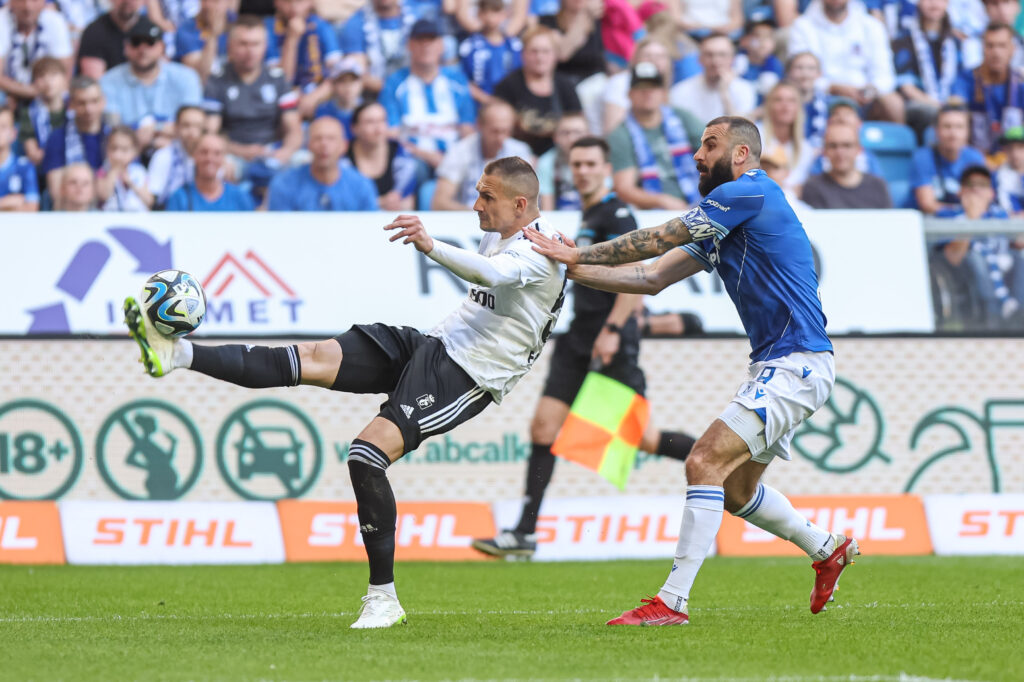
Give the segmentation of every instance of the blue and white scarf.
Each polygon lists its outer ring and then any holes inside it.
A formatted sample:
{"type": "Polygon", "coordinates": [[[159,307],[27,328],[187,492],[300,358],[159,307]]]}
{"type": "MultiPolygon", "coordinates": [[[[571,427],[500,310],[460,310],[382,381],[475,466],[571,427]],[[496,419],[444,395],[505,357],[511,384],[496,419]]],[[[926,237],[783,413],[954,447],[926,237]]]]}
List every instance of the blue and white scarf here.
{"type": "MultiPolygon", "coordinates": [[[[698,188],[699,177],[686,131],[681,121],[670,107],[664,105],[661,109],[663,119],[662,130],[666,140],[680,190],[686,201],[692,203],[700,199],[698,188]]],[[[647,192],[662,193],[662,184],[656,159],[647,141],[642,128],[630,112],[625,122],[632,141],[643,188],[647,192]]]]}
{"type": "Polygon", "coordinates": [[[178,189],[194,179],[189,169],[187,156],[179,140],[174,140],[170,146],[171,164],[167,174],[166,181],[157,200],[158,205],[165,205],[171,194],[178,189]]]}
{"type": "Polygon", "coordinates": [[[398,38],[393,45],[384,45],[383,36],[380,20],[375,11],[369,6],[363,9],[363,28],[369,72],[372,76],[382,79],[405,65],[408,57],[406,49],[407,39],[412,26],[418,18],[408,7],[408,3],[402,3],[402,26],[398,38]]]}
{"type": "MultiPolygon", "coordinates": [[[[86,157],[84,145],[80,134],[74,120],[75,118],[74,111],[69,109],[66,114],[65,129],[65,165],[82,162],[90,163],[86,157]]],[[[104,141],[109,133],[109,127],[105,124],[101,127],[99,145],[102,150],[104,141]]]]}
{"type": "Polygon", "coordinates": [[[941,74],[937,73],[930,42],[917,21],[905,23],[914,48],[920,78],[924,92],[931,97],[941,102],[945,102],[951,95],[953,85],[957,77],[959,58],[959,51],[954,37],[948,33],[943,37],[941,47],[941,74]]]}
{"type": "Polygon", "coordinates": [[[999,306],[1000,312],[1003,318],[1008,318],[1020,308],[1020,304],[1010,291],[1006,283],[1003,269],[1001,265],[1001,252],[1009,251],[1009,240],[1004,236],[995,236],[986,238],[971,240],[972,247],[984,260],[993,289],[993,293],[999,306]]]}
{"type": "Polygon", "coordinates": [[[581,198],[573,183],[571,171],[560,150],[556,150],[556,155],[554,165],[554,175],[556,210],[578,210],[582,208],[581,198]]]}
{"type": "Polygon", "coordinates": [[[41,98],[35,98],[30,103],[28,109],[28,114],[33,127],[36,139],[40,148],[44,149],[52,131],[51,122],[51,112],[41,98]]]}

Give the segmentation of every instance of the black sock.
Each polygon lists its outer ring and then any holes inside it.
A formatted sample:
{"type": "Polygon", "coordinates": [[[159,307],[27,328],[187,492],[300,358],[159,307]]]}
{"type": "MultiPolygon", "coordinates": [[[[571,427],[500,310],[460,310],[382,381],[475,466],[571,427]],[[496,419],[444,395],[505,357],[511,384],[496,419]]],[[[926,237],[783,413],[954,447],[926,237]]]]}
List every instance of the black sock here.
{"type": "Polygon", "coordinates": [[[395,537],[397,516],[395,498],[386,474],[386,467],[391,463],[386,455],[374,445],[366,441],[355,439],[350,446],[348,462],[350,476],[355,494],[361,534],[364,542],[370,569],[369,585],[384,585],[394,582],[395,537]]]}
{"type": "Polygon", "coordinates": [[[686,459],[696,441],[693,437],[683,433],[667,431],[661,431],[656,454],[678,460],[682,461],[686,459]]]}
{"type": "Polygon", "coordinates": [[[301,367],[297,346],[277,347],[230,345],[209,346],[193,344],[193,357],[190,369],[200,372],[212,377],[250,388],[260,388],[298,385],[301,377],[301,367]]]}
{"type": "Polygon", "coordinates": [[[535,532],[540,508],[545,492],[553,473],[555,458],[551,451],[551,445],[532,444],[532,449],[527,472],[525,499],[520,520],[515,530],[520,533],[531,534],[535,532]]]}

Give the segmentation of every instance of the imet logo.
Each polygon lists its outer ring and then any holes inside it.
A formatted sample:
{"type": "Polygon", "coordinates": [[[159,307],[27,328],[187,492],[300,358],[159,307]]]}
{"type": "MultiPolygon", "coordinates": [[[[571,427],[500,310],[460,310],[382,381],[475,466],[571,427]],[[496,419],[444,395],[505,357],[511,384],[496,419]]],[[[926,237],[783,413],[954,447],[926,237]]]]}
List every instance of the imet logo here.
{"type": "Polygon", "coordinates": [[[704,201],[707,205],[712,206],[718,209],[723,212],[728,212],[732,207],[726,207],[722,205],[718,202],[714,200],[710,199],[705,199],[704,201]]]}
{"type": "Polygon", "coordinates": [[[256,325],[267,325],[275,323],[298,323],[299,309],[303,302],[295,290],[250,248],[241,259],[229,252],[224,254],[202,282],[207,295],[207,323],[221,324],[246,323],[256,325]],[[245,287],[233,286],[237,283],[248,283],[245,287]],[[270,300],[276,298],[279,305],[272,305],[270,300]]]}

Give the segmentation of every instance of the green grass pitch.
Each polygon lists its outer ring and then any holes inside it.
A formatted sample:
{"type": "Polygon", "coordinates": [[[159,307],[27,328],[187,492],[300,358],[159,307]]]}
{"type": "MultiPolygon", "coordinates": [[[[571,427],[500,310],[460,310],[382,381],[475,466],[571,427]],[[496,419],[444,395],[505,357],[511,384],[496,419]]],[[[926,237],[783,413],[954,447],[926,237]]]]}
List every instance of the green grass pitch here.
{"type": "Polygon", "coordinates": [[[410,622],[390,630],[354,631],[348,629],[365,589],[366,567],[356,564],[302,564],[243,567],[0,567],[0,680],[116,680],[253,679],[290,680],[431,679],[536,679],[843,680],[847,681],[937,679],[978,680],[1024,680],[1024,561],[1018,558],[890,558],[865,556],[844,574],[836,602],[824,613],[812,617],[807,606],[813,572],[806,560],[713,558],[705,564],[692,594],[689,627],[611,628],[603,623],[660,586],[669,561],[629,561],[586,563],[409,563],[398,565],[398,588],[410,622]]]}

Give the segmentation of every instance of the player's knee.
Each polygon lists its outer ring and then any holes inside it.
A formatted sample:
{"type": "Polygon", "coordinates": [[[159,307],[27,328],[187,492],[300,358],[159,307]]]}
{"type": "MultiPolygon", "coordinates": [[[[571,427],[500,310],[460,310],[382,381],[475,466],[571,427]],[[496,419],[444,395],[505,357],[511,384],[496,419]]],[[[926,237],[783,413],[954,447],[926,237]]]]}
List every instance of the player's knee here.
{"type": "Polygon", "coordinates": [[[692,485],[711,484],[724,478],[721,471],[721,464],[714,449],[698,441],[694,446],[685,462],[687,481],[692,485]]]}
{"type": "Polygon", "coordinates": [[[531,442],[535,444],[545,445],[549,445],[553,443],[557,434],[560,424],[549,418],[538,413],[534,415],[530,427],[530,432],[531,442]]]}

